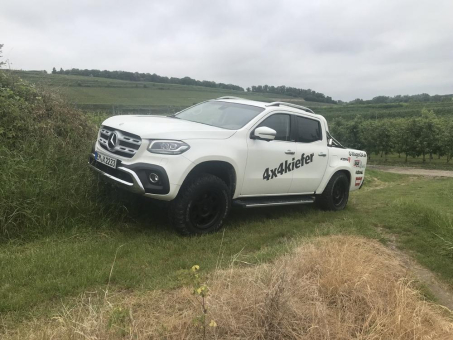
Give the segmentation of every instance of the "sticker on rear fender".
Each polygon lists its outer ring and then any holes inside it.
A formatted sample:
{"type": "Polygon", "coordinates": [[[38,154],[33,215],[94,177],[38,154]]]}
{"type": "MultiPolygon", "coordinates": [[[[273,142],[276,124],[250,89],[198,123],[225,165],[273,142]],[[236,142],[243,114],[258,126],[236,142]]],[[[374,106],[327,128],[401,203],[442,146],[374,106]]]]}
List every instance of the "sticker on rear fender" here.
{"type": "Polygon", "coordinates": [[[354,162],[354,167],[361,168],[361,169],[365,168],[365,166],[361,160],[356,159],[354,162]]]}
{"type": "Polygon", "coordinates": [[[360,186],[360,185],[362,181],[363,177],[356,177],[355,180],[355,186],[360,186]]]}
{"type": "Polygon", "coordinates": [[[304,152],[299,159],[292,158],[292,161],[285,160],[285,162],[280,163],[279,167],[272,169],[266,168],[263,174],[263,180],[267,181],[270,179],[276,178],[280,175],[282,175],[309,164],[313,162],[314,152],[306,156],[304,152]]]}
{"type": "Polygon", "coordinates": [[[366,158],[367,156],[365,152],[359,152],[349,151],[349,156],[360,157],[364,157],[366,158]]]}

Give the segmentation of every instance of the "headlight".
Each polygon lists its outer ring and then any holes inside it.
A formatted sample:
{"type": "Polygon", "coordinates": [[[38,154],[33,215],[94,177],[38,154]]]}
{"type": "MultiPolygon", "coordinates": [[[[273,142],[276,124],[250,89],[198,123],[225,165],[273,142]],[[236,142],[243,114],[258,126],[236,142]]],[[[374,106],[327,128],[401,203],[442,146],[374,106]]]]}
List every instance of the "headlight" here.
{"type": "Polygon", "coordinates": [[[189,149],[190,147],[189,145],[181,141],[167,140],[157,140],[155,141],[151,141],[151,142],[148,148],[148,151],[152,153],[163,154],[173,154],[171,155],[181,154],[189,149]]]}

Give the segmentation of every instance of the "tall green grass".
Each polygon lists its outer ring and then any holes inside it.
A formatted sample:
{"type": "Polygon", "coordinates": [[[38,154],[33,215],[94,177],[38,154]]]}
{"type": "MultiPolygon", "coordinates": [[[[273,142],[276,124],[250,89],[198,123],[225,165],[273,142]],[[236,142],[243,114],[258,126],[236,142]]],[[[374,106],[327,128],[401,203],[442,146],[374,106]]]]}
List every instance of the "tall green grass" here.
{"type": "Polygon", "coordinates": [[[0,72],[0,240],[28,238],[70,228],[78,228],[114,217],[109,210],[120,211],[116,206],[113,210],[102,201],[103,188],[90,173],[86,165],[91,143],[96,137],[96,128],[86,115],[67,104],[63,99],[48,91],[36,87],[6,72],[0,72]]]}

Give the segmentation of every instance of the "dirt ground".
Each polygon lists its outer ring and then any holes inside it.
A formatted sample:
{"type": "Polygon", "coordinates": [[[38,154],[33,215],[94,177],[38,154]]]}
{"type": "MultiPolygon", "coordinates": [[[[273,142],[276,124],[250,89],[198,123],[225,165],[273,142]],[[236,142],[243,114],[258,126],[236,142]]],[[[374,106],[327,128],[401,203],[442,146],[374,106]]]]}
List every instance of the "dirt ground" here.
{"type": "Polygon", "coordinates": [[[435,177],[453,177],[453,171],[443,170],[423,169],[408,167],[400,167],[380,165],[370,165],[366,168],[377,170],[394,173],[412,175],[430,176],[435,177]]]}
{"type": "MultiPolygon", "coordinates": [[[[399,258],[402,263],[415,277],[419,281],[425,285],[436,298],[439,304],[446,307],[451,311],[453,311],[453,290],[438,279],[437,275],[417,263],[407,254],[398,249],[396,245],[396,236],[385,233],[382,228],[378,228],[381,233],[390,241],[388,245],[396,257],[399,258]]],[[[427,176],[434,177],[453,177],[453,171],[443,170],[423,169],[407,167],[401,167],[378,165],[370,165],[366,168],[399,174],[427,176]]]]}
{"type": "MultiPolygon", "coordinates": [[[[402,265],[406,267],[406,269],[414,275],[417,280],[426,286],[435,297],[437,303],[447,308],[451,311],[453,311],[453,290],[440,280],[433,272],[417,263],[410,255],[398,249],[396,245],[396,236],[387,234],[389,243],[387,244],[395,256],[401,261],[402,265]]],[[[384,234],[383,229],[378,229],[384,234]]]]}

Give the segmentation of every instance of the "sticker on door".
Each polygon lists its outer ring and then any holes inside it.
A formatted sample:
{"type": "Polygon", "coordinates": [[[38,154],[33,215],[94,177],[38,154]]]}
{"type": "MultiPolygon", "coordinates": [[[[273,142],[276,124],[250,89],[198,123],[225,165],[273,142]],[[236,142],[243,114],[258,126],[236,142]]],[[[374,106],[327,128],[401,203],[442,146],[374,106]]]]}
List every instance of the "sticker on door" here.
{"type": "Polygon", "coordinates": [[[285,162],[280,163],[279,167],[273,168],[266,168],[263,174],[263,180],[267,181],[270,179],[276,178],[280,175],[282,175],[292,171],[293,170],[300,168],[313,162],[314,152],[306,156],[304,152],[299,159],[292,158],[292,161],[285,160],[285,162]]]}

